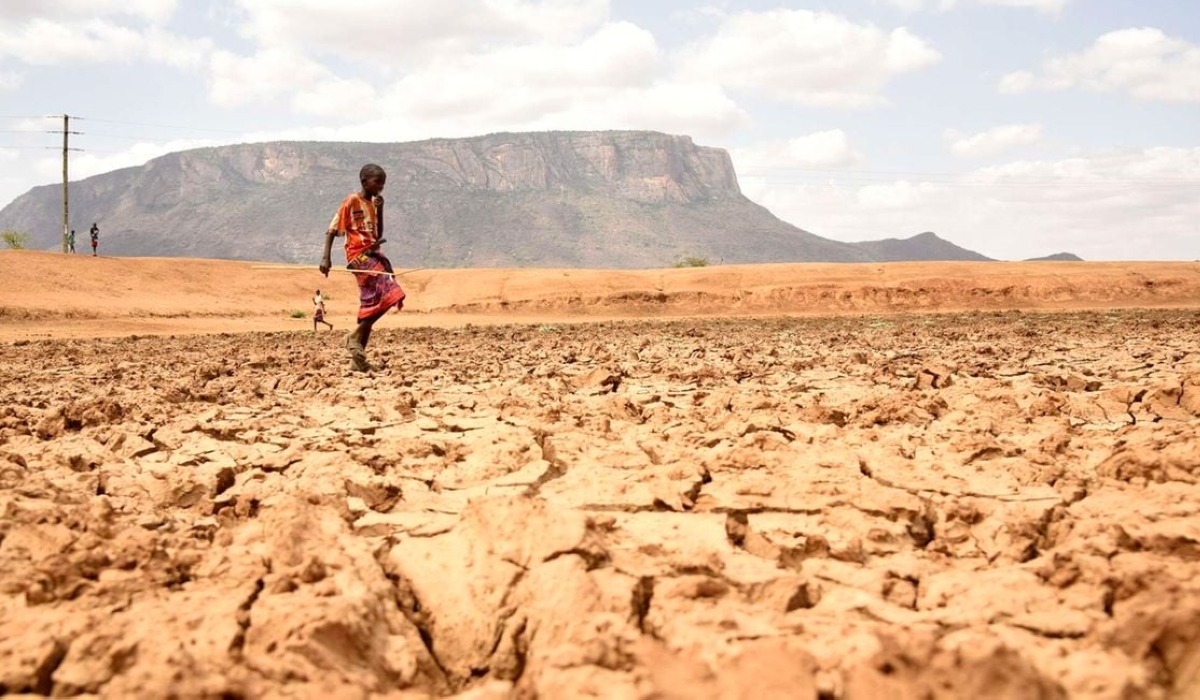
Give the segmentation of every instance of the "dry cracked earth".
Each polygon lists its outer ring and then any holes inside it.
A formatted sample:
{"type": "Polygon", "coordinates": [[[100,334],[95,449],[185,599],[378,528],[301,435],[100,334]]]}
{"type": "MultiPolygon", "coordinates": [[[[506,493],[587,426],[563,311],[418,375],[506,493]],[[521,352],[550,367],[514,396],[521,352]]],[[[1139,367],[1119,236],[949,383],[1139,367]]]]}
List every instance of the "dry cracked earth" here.
{"type": "Polygon", "coordinates": [[[774,320],[721,320],[381,331],[373,343],[374,374],[352,374],[337,335],[293,333],[19,343],[5,347],[0,370],[0,692],[102,697],[823,698],[1188,698],[1200,691],[1200,311],[1045,314],[1016,313],[774,320]]]}

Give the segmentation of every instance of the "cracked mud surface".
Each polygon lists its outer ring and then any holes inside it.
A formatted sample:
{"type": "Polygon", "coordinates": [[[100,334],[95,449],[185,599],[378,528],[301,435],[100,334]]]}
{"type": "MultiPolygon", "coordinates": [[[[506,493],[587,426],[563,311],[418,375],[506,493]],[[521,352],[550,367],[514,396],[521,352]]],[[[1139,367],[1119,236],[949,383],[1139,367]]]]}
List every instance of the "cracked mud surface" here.
{"type": "Polygon", "coordinates": [[[96,696],[793,698],[1186,698],[1200,689],[1200,311],[1071,314],[991,314],[390,330],[377,333],[371,358],[383,367],[371,376],[350,374],[335,337],[292,333],[20,343],[6,346],[0,364],[0,692],[96,696]]]}

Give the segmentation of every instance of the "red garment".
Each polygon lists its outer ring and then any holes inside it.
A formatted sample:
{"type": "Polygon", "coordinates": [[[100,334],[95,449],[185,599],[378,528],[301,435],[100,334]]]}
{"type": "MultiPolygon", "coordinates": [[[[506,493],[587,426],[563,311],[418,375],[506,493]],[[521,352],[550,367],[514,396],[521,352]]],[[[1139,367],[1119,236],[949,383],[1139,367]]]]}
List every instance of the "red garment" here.
{"type": "Polygon", "coordinates": [[[378,224],[379,217],[375,205],[356,191],[346,197],[331,221],[328,231],[333,233],[337,236],[346,238],[345,247],[346,258],[348,263],[354,260],[377,244],[380,234],[378,224]]]}
{"type": "MultiPolygon", "coordinates": [[[[354,275],[360,290],[360,308],[357,316],[359,321],[381,315],[393,307],[402,311],[406,294],[391,274],[369,274],[359,273],[354,275]]],[[[381,253],[366,253],[348,263],[347,268],[353,271],[362,270],[374,272],[392,272],[392,265],[381,253]]]]}

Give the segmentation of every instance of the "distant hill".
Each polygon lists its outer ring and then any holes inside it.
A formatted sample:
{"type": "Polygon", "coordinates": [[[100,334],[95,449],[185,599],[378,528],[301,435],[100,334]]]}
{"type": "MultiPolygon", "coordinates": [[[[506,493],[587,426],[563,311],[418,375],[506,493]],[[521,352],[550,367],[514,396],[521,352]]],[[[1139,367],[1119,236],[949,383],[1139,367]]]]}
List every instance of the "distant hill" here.
{"type": "Polygon", "coordinates": [[[1028,259],[1027,262],[1037,262],[1041,261],[1050,262],[1083,262],[1082,258],[1074,254],[1067,252],[1058,253],[1042,257],[1028,259]]]}
{"type": "Polygon", "coordinates": [[[892,238],[874,241],[859,242],[855,244],[878,262],[918,261],[988,261],[992,259],[973,251],[958,246],[929,231],[904,239],[892,238]]]}
{"type": "MultiPolygon", "coordinates": [[[[197,149],[165,155],[143,164],[70,183],[72,223],[83,239],[92,221],[99,221],[103,254],[317,262],[327,223],[345,195],[356,188],[360,165],[375,161],[387,169],[385,249],[399,265],[418,267],[557,267],[636,268],[668,266],[685,257],[702,257],[714,264],[777,262],[861,262],[914,260],[987,260],[928,233],[910,239],[851,244],[823,238],[788,224],[742,195],[728,152],[695,145],[689,137],[649,132],[542,132],[385,144],[310,142],[276,142],[197,149]]],[[[0,227],[31,233],[33,248],[56,249],[61,235],[61,187],[49,185],[33,189],[0,210],[0,227]]]]}

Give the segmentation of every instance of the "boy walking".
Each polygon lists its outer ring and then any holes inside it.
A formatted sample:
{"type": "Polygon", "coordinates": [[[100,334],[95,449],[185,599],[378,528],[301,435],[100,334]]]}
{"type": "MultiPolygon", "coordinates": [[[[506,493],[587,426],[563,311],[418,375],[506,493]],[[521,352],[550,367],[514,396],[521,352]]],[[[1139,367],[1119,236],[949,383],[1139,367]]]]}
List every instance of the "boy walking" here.
{"type": "Polygon", "coordinates": [[[319,289],[315,293],[313,300],[314,308],[313,321],[314,334],[317,333],[317,324],[325,324],[332,331],[334,326],[329,322],[325,320],[326,312],[324,297],[319,289]]]}
{"type": "Polygon", "coordinates": [[[347,336],[346,344],[355,371],[370,371],[365,352],[373,326],[390,308],[402,309],[405,294],[394,278],[392,265],[379,249],[383,240],[383,199],[381,195],[386,182],[386,174],[380,166],[368,163],[360,171],[361,190],[347,196],[334,216],[327,231],[320,271],[327,276],[331,266],[331,248],[334,237],[343,237],[348,270],[354,271],[360,291],[360,308],[357,316],[358,326],[347,336]]]}
{"type": "Polygon", "coordinates": [[[97,223],[94,222],[90,230],[91,246],[93,250],[93,256],[97,256],[99,229],[97,223]]]}
{"type": "Polygon", "coordinates": [[[76,241],[76,233],[74,229],[71,229],[68,237],[69,253],[74,254],[76,253],[75,243],[76,241]]]}

